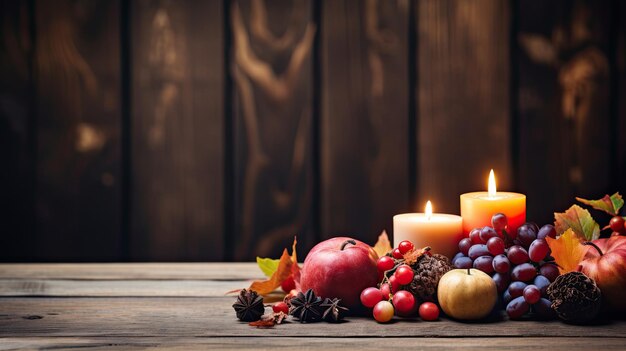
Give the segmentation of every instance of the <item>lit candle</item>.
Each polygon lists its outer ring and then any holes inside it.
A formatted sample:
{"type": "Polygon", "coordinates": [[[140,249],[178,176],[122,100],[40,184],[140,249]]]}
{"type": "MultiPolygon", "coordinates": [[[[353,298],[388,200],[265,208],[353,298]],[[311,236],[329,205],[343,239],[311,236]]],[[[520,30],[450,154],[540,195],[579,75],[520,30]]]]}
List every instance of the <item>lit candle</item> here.
{"type": "Polygon", "coordinates": [[[502,213],[506,215],[508,219],[508,232],[514,231],[526,221],[526,197],[524,194],[509,192],[497,192],[495,178],[493,170],[491,170],[488,183],[488,192],[473,192],[460,195],[461,214],[463,221],[463,231],[467,235],[472,229],[491,225],[491,217],[496,213],[502,213]]]}
{"type": "Polygon", "coordinates": [[[455,255],[458,250],[458,242],[463,238],[462,225],[462,218],[456,215],[433,213],[432,208],[432,203],[428,201],[425,208],[425,213],[408,213],[395,215],[393,218],[393,228],[394,246],[397,247],[400,242],[404,240],[409,240],[418,248],[422,248],[426,246],[431,246],[431,252],[442,254],[451,259],[455,255]]]}

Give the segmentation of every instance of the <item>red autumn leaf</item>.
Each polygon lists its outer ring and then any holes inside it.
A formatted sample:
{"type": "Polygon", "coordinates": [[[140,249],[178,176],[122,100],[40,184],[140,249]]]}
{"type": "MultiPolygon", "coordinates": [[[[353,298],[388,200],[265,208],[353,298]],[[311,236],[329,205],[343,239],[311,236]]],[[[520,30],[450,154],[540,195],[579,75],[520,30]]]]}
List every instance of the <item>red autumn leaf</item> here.
{"type": "Polygon", "coordinates": [[[289,255],[287,249],[284,250],[279,260],[278,266],[276,270],[269,279],[262,281],[256,281],[251,284],[249,289],[256,291],[259,295],[267,295],[279,287],[284,280],[293,275],[295,280],[299,281],[300,271],[297,262],[296,247],[297,241],[295,237],[292,247],[292,255],[289,255]]]}
{"type": "Polygon", "coordinates": [[[381,257],[388,253],[388,252],[392,250],[392,246],[391,246],[387,233],[383,229],[383,231],[379,236],[377,241],[373,248],[376,253],[377,253],[379,257],[381,257]]]}
{"type": "Polygon", "coordinates": [[[568,229],[556,239],[549,237],[545,237],[551,250],[551,255],[553,256],[561,274],[564,274],[569,272],[576,271],[590,246],[583,245],[578,235],[571,229],[568,229]]]}
{"type": "Polygon", "coordinates": [[[613,216],[617,215],[624,204],[624,201],[618,191],[614,195],[605,195],[602,199],[594,200],[589,200],[577,197],[576,196],[576,200],[582,203],[592,207],[598,210],[603,211],[613,216]]]}
{"type": "Polygon", "coordinates": [[[565,213],[555,213],[555,227],[558,234],[564,233],[566,231],[571,228],[576,235],[585,240],[590,241],[598,239],[600,234],[600,230],[599,226],[592,217],[590,213],[586,210],[577,205],[573,205],[565,213]]]}

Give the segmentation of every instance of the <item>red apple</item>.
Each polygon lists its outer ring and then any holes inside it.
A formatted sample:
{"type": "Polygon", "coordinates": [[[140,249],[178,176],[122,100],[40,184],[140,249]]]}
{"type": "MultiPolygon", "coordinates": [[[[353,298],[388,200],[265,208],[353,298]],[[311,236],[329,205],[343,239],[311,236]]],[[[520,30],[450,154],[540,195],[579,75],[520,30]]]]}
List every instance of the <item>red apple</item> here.
{"type": "Polygon", "coordinates": [[[612,308],[619,311],[626,311],[626,237],[622,236],[614,236],[607,239],[599,239],[587,244],[592,246],[579,266],[579,270],[591,278],[596,282],[602,293],[603,300],[612,308]]]}
{"type": "Polygon", "coordinates": [[[365,288],[374,286],[378,283],[377,254],[370,246],[362,242],[346,237],[337,237],[319,243],[310,251],[305,260],[301,273],[300,283],[302,292],[312,288],[318,296],[332,298],[340,298],[346,307],[356,309],[360,306],[360,294],[365,288]]]}

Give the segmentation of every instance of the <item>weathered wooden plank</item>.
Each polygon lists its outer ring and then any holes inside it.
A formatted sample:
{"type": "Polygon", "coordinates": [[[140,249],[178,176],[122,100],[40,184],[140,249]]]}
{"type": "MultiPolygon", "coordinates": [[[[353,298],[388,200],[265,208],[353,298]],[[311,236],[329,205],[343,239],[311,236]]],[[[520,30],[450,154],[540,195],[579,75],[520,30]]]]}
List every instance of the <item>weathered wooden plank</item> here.
{"type": "Polygon", "coordinates": [[[219,298],[70,298],[0,298],[0,337],[35,336],[62,337],[77,336],[105,336],[113,338],[129,336],[224,337],[327,337],[334,338],[350,336],[355,337],[458,337],[466,336],[479,337],[583,337],[626,338],[626,321],[622,320],[587,326],[568,325],[558,321],[541,322],[537,321],[522,321],[495,323],[497,318],[487,323],[465,323],[444,319],[431,323],[414,320],[408,320],[382,325],[369,318],[350,318],[346,323],[338,324],[318,323],[303,325],[299,323],[288,323],[267,331],[249,327],[246,323],[237,322],[231,306],[234,301],[234,296],[219,298]]]}
{"type": "Polygon", "coordinates": [[[21,280],[0,279],[0,296],[40,296],[63,297],[224,297],[227,292],[248,287],[252,281],[240,280],[215,281],[211,280],[109,280],[101,281],[67,280],[19,279],[21,280]]]}
{"type": "Polygon", "coordinates": [[[35,144],[33,120],[34,113],[33,98],[32,64],[33,46],[31,35],[31,22],[32,2],[25,0],[21,1],[0,1],[0,26],[2,33],[0,40],[0,99],[0,159],[2,163],[0,169],[0,203],[3,221],[3,235],[0,235],[0,261],[16,261],[28,257],[32,251],[32,243],[35,237],[34,226],[34,173],[33,157],[35,144]]]}
{"type": "Polygon", "coordinates": [[[219,260],[224,257],[223,250],[223,89],[223,20],[222,1],[174,1],[144,0],[133,3],[131,10],[132,52],[132,111],[131,156],[132,168],[131,195],[132,211],[131,258],[137,260],[219,260]]]}
{"type": "Polygon", "coordinates": [[[611,2],[520,1],[518,12],[519,31],[517,35],[518,57],[517,74],[519,78],[518,94],[519,128],[519,171],[520,187],[528,196],[528,218],[544,223],[553,220],[552,213],[563,210],[570,206],[575,196],[598,197],[608,192],[611,168],[610,151],[611,129],[618,126],[610,126],[609,99],[609,62],[606,54],[609,35],[611,2]]]}
{"type": "Polygon", "coordinates": [[[121,258],[120,210],[120,64],[119,1],[94,0],[75,2],[67,0],[57,1],[34,1],[36,35],[34,65],[37,99],[36,105],[37,169],[37,238],[28,244],[24,257],[33,260],[115,260],[121,258]]]}
{"type": "Polygon", "coordinates": [[[264,257],[278,257],[285,247],[290,247],[295,234],[299,236],[301,246],[305,250],[313,244],[312,221],[313,202],[312,153],[312,52],[316,26],[312,21],[311,1],[279,1],[244,0],[230,2],[232,49],[232,62],[230,66],[234,89],[233,95],[235,167],[234,232],[232,238],[233,254],[236,260],[249,260],[258,255],[264,257]]]}
{"type": "Polygon", "coordinates": [[[57,264],[32,264],[0,264],[0,279],[36,279],[87,280],[131,280],[135,279],[142,280],[241,280],[260,279],[264,276],[255,263],[129,263],[57,264]]]}
{"type": "Polygon", "coordinates": [[[512,190],[511,173],[509,102],[509,49],[510,1],[425,0],[416,2],[417,42],[417,147],[417,209],[421,210],[428,199],[432,200],[436,212],[459,213],[459,194],[470,191],[486,190],[489,169],[494,169],[500,190],[512,190]]]}
{"type": "Polygon", "coordinates": [[[613,94],[613,98],[617,100],[617,119],[616,124],[617,132],[614,133],[614,137],[617,138],[616,143],[613,147],[617,147],[616,154],[618,165],[618,171],[617,184],[619,191],[626,192],[626,4],[623,2],[614,2],[616,8],[614,11],[618,11],[618,22],[616,26],[617,36],[617,42],[615,54],[615,61],[618,74],[617,86],[618,90],[613,94]]]}
{"type": "Polygon", "coordinates": [[[349,337],[329,339],[325,338],[265,337],[228,338],[218,337],[207,338],[187,337],[144,337],[122,338],[88,337],[72,337],[40,338],[34,337],[18,338],[0,338],[0,350],[33,349],[75,350],[80,349],[99,350],[122,349],[145,349],[159,347],[177,350],[266,350],[306,348],[308,350],[343,350],[347,349],[378,350],[394,345],[402,345],[403,348],[425,350],[535,350],[539,349],[573,351],[579,350],[586,351],[591,349],[614,350],[623,350],[626,345],[624,338],[596,338],[582,337],[576,338],[558,337],[552,338],[538,337],[518,339],[508,338],[479,338],[475,337],[453,338],[376,338],[372,337],[358,338],[349,337]]]}
{"type": "Polygon", "coordinates": [[[408,34],[409,10],[407,1],[360,1],[347,0],[324,2],[322,6],[321,59],[322,65],[321,154],[322,175],[321,180],[322,212],[321,237],[326,238],[339,235],[347,235],[372,243],[383,229],[392,230],[392,215],[409,210],[409,96],[408,34]]]}

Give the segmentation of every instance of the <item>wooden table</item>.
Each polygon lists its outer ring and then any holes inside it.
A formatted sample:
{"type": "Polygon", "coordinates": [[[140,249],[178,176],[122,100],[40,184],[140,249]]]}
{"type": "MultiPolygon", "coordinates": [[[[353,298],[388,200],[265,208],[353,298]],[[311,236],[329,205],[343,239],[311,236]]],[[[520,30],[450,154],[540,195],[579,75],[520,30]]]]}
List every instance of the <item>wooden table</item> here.
{"type": "Polygon", "coordinates": [[[231,306],[236,297],[223,295],[227,291],[248,286],[250,280],[262,277],[255,263],[183,263],[177,264],[0,264],[0,350],[51,348],[139,349],[157,347],[188,349],[272,349],[281,348],[326,349],[382,349],[386,347],[432,350],[451,349],[512,349],[567,350],[626,349],[626,321],[622,320],[591,326],[572,326],[560,322],[512,321],[498,321],[490,323],[462,323],[445,319],[435,322],[404,320],[384,325],[367,318],[352,318],[341,324],[318,323],[314,324],[286,323],[270,329],[258,329],[237,321],[231,306]]]}

